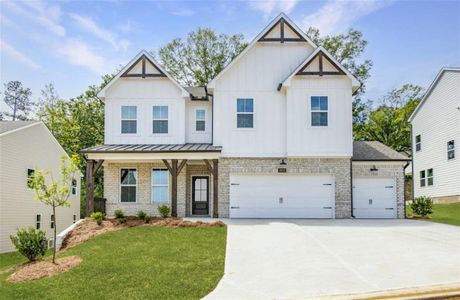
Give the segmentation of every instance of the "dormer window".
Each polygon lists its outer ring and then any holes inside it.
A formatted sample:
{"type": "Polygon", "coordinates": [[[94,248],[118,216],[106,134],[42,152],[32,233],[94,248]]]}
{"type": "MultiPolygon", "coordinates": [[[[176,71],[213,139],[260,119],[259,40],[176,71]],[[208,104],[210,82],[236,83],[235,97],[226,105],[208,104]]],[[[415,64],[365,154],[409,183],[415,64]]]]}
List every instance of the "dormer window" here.
{"type": "Polygon", "coordinates": [[[168,106],[153,106],[153,134],[167,134],[168,132],[168,106]]]}
{"type": "Polygon", "coordinates": [[[124,134],[136,134],[137,132],[137,107],[135,106],[122,106],[121,109],[121,133],[124,134]]]}

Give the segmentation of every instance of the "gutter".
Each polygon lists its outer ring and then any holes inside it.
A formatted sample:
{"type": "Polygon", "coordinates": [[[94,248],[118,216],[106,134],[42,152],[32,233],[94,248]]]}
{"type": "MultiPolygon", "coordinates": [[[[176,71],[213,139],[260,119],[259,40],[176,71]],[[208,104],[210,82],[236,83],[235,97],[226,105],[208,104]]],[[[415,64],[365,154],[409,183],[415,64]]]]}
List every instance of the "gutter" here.
{"type": "Polygon", "coordinates": [[[351,217],[354,218],[355,218],[353,210],[353,172],[352,174],[353,170],[352,163],[353,161],[351,157],[350,160],[350,184],[351,202],[351,217]]]}
{"type": "MultiPolygon", "coordinates": [[[[413,127],[411,122],[410,124],[410,128],[411,128],[410,132],[411,144],[411,158],[412,166],[411,164],[412,178],[412,183],[411,190],[413,201],[415,197],[415,184],[414,161],[414,154],[413,135],[413,127]]],[[[405,199],[404,201],[404,214],[405,218],[407,218],[406,203],[405,199]]]]}

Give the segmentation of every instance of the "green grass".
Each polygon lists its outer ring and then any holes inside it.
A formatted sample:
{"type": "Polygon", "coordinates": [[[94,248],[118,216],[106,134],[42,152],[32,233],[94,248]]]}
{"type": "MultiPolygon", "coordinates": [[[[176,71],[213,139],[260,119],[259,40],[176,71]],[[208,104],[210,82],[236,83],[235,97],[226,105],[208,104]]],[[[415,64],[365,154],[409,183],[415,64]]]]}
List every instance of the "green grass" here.
{"type": "Polygon", "coordinates": [[[19,264],[21,264],[27,261],[27,259],[19,253],[17,252],[12,252],[8,253],[0,254],[0,270],[19,264]]]}
{"type": "MultiPolygon", "coordinates": [[[[431,216],[430,220],[434,222],[455,225],[460,227],[460,203],[455,203],[451,204],[433,204],[433,213],[431,216]]],[[[414,216],[409,204],[407,207],[407,216],[414,216]]]]}
{"type": "MultiPolygon", "coordinates": [[[[78,266],[66,272],[53,277],[22,283],[11,284],[5,281],[10,273],[0,274],[0,294],[2,299],[191,299],[199,299],[214,289],[223,274],[226,238],[226,228],[168,228],[140,226],[104,234],[66,251],[58,256],[80,255],[84,261],[78,266]]],[[[12,254],[8,259],[10,263],[3,263],[3,255],[1,258],[3,266],[23,262],[12,254]]]]}

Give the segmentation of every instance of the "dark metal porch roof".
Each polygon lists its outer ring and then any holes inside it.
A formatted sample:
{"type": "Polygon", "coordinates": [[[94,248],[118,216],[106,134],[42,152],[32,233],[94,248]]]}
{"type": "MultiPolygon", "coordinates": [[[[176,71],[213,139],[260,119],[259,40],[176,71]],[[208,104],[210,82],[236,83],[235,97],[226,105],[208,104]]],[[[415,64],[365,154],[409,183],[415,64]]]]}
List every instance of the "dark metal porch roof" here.
{"type": "Polygon", "coordinates": [[[191,152],[221,152],[222,148],[221,146],[214,146],[210,144],[192,143],[187,143],[185,144],[109,144],[91,147],[81,150],[81,153],[158,153],[191,152]]]}

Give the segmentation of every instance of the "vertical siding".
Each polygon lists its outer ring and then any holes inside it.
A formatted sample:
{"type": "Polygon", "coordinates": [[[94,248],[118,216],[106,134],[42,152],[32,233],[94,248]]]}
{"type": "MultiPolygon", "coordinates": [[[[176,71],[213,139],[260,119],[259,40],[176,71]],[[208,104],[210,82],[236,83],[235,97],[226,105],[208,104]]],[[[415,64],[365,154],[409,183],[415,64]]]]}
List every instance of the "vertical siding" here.
{"type": "Polygon", "coordinates": [[[186,139],[185,137],[187,143],[212,143],[212,101],[195,101],[187,100],[186,103],[186,139]],[[204,109],[206,112],[205,119],[205,132],[197,132],[195,124],[196,110],[199,109],[204,109]]]}
{"type": "MultiPolygon", "coordinates": [[[[27,169],[47,169],[56,177],[58,176],[61,156],[66,155],[43,124],[39,124],[0,137],[0,252],[15,250],[8,237],[15,233],[17,228],[29,226],[35,227],[36,214],[42,214],[42,229],[45,230],[48,238],[52,237],[52,230],[50,226],[51,207],[34,200],[34,192],[27,188],[27,169]]],[[[56,212],[57,217],[56,224],[58,233],[71,225],[73,221],[73,214],[77,215],[78,220],[80,216],[80,178],[77,177],[77,194],[70,197],[71,206],[67,208],[59,207],[56,212]]]]}
{"type": "Polygon", "coordinates": [[[455,195],[460,195],[460,72],[456,72],[446,71],[442,76],[416,115],[412,122],[413,130],[413,143],[415,146],[415,137],[420,134],[422,142],[421,145],[421,151],[414,152],[414,187],[415,197],[422,196],[441,197],[455,195]],[[434,175],[434,186],[420,187],[420,170],[426,170],[433,167],[434,175]],[[447,160],[447,142],[451,140],[455,140],[456,158],[452,160],[447,160]]]}

